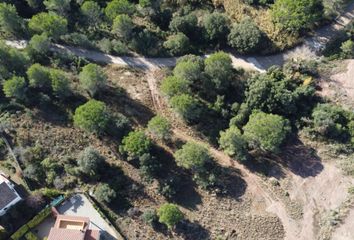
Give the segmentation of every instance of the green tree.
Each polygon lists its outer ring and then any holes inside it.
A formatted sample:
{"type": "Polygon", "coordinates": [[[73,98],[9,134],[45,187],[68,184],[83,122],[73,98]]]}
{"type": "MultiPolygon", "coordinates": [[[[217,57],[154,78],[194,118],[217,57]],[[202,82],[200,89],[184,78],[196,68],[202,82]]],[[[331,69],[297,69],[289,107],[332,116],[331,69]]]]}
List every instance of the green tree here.
{"type": "Polygon", "coordinates": [[[342,43],[341,48],[342,52],[345,57],[350,58],[354,56],[354,41],[353,41],[350,39],[342,43]]]}
{"type": "Polygon", "coordinates": [[[65,16],[70,9],[70,4],[71,0],[46,0],[42,2],[45,6],[47,10],[56,12],[60,15],[65,16]]]}
{"type": "Polygon", "coordinates": [[[202,67],[199,63],[198,61],[189,60],[185,60],[185,61],[178,61],[173,71],[174,76],[178,78],[179,79],[184,79],[191,83],[195,83],[202,78],[202,67]]]}
{"type": "Polygon", "coordinates": [[[177,16],[173,17],[169,25],[170,30],[175,33],[181,32],[185,34],[186,36],[190,37],[195,34],[196,29],[197,27],[198,21],[197,17],[193,14],[187,14],[189,15],[181,16],[177,16]]]}
{"type": "Polygon", "coordinates": [[[93,133],[102,134],[107,128],[110,118],[106,105],[102,102],[95,100],[89,100],[88,102],[80,106],[75,110],[74,119],[74,124],[88,132],[93,133]]]}
{"type": "Polygon", "coordinates": [[[102,9],[100,7],[97,2],[93,1],[86,1],[81,5],[80,9],[81,13],[85,18],[86,24],[87,24],[91,25],[92,24],[96,26],[101,22],[102,9]]]}
{"type": "Polygon", "coordinates": [[[13,76],[12,78],[5,81],[4,80],[3,87],[3,91],[6,97],[13,98],[14,98],[17,100],[23,100],[25,99],[25,95],[27,88],[27,84],[24,78],[22,77],[13,76]]]}
{"type": "Polygon", "coordinates": [[[159,222],[165,224],[169,229],[173,228],[176,224],[182,220],[183,220],[184,216],[183,214],[176,205],[168,203],[164,203],[166,204],[161,205],[157,212],[159,218],[159,222]]]}
{"type": "Polygon", "coordinates": [[[127,0],[112,0],[112,1],[108,3],[105,9],[105,13],[108,18],[112,21],[119,15],[121,14],[125,14],[130,15],[134,13],[135,9],[134,5],[132,4],[127,0]]]}
{"type": "Polygon", "coordinates": [[[18,14],[16,9],[14,5],[9,4],[5,3],[0,3],[0,31],[8,35],[13,36],[18,36],[22,34],[23,32],[23,20],[18,14]]]}
{"type": "Polygon", "coordinates": [[[29,27],[33,32],[38,33],[46,33],[47,37],[52,37],[53,39],[57,39],[62,35],[66,34],[67,32],[67,25],[68,23],[66,19],[54,13],[50,12],[51,13],[42,12],[32,17],[29,22],[29,27]]]}
{"type": "Polygon", "coordinates": [[[160,139],[165,140],[169,139],[171,137],[172,133],[171,129],[171,125],[167,119],[159,115],[154,117],[148,122],[148,131],[154,136],[160,139]]]}
{"type": "Polygon", "coordinates": [[[64,98],[70,95],[70,90],[69,79],[68,79],[63,71],[55,69],[50,69],[50,75],[52,90],[55,95],[60,98],[64,98]]]}
{"type": "Polygon", "coordinates": [[[127,41],[131,38],[134,27],[134,24],[131,18],[131,17],[126,14],[120,14],[114,19],[112,28],[112,32],[116,34],[117,34],[118,37],[122,38],[126,41],[127,41]]]}
{"type": "Polygon", "coordinates": [[[299,0],[295,1],[291,0],[277,0],[272,6],[271,12],[273,21],[282,29],[291,32],[297,32],[303,29],[310,27],[323,16],[323,6],[321,0],[299,0]]]}
{"type": "Polygon", "coordinates": [[[218,90],[223,90],[228,88],[230,84],[231,79],[233,75],[233,70],[232,61],[230,57],[227,53],[223,52],[218,52],[211,55],[205,61],[205,72],[210,78],[213,83],[218,90]]]}
{"type": "Polygon", "coordinates": [[[172,55],[182,55],[188,53],[190,49],[190,43],[189,39],[185,34],[181,33],[177,33],[177,34],[169,36],[167,40],[163,43],[163,45],[171,54],[172,55]]]}
{"type": "Polygon", "coordinates": [[[256,51],[259,50],[262,42],[262,33],[261,31],[251,18],[247,18],[245,19],[239,23],[234,25],[231,29],[231,31],[228,37],[228,41],[229,45],[236,49],[238,52],[243,53],[251,53],[256,51]]]}
{"type": "Polygon", "coordinates": [[[137,158],[143,155],[144,154],[149,152],[152,145],[151,140],[147,137],[143,131],[140,130],[131,131],[128,135],[123,138],[122,143],[122,150],[126,153],[127,153],[130,158],[137,158]]]}
{"type": "Polygon", "coordinates": [[[29,53],[32,57],[36,57],[37,56],[41,58],[47,55],[47,54],[50,50],[50,44],[51,44],[50,40],[47,36],[46,34],[37,35],[37,34],[33,36],[29,42],[28,49],[29,53]]]}
{"type": "Polygon", "coordinates": [[[191,92],[190,88],[190,84],[187,80],[183,79],[180,79],[174,76],[170,76],[166,78],[165,78],[162,83],[160,88],[163,93],[169,97],[172,97],[176,95],[184,94],[189,93],[191,92]]]}
{"type": "Polygon", "coordinates": [[[94,95],[105,86],[107,79],[107,77],[101,67],[95,64],[90,63],[83,67],[82,70],[79,75],[80,83],[83,88],[92,96],[96,96],[94,95]]]}
{"type": "Polygon", "coordinates": [[[150,182],[152,182],[151,181],[155,175],[159,174],[158,173],[161,169],[161,165],[156,158],[152,156],[148,153],[145,153],[139,157],[139,166],[140,174],[145,181],[150,182]]]}
{"type": "Polygon", "coordinates": [[[221,13],[215,12],[211,14],[209,14],[204,18],[203,24],[209,39],[213,41],[222,41],[226,40],[227,35],[229,31],[228,21],[227,17],[223,14],[221,13]]]}
{"type": "Polygon", "coordinates": [[[274,114],[269,114],[262,112],[255,112],[250,115],[248,123],[243,127],[245,138],[248,142],[250,146],[254,148],[258,148],[262,150],[276,153],[280,151],[279,147],[284,141],[291,130],[291,128],[288,120],[278,115],[274,114]]]}
{"type": "Polygon", "coordinates": [[[182,167],[186,169],[192,170],[195,173],[201,172],[204,170],[205,164],[210,161],[211,161],[212,157],[210,156],[209,152],[206,147],[203,146],[194,142],[187,142],[187,143],[183,145],[181,149],[177,150],[174,155],[177,165],[182,167]]]}
{"type": "Polygon", "coordinates": [[[187,94],[183,94],[174,96],[170,99],[170,103],[173,108],[182,118],[188,122],[193,122],[197,121],[200,117],[202,113],[202,108],[198,100],[187,94]]]}
{"type": "Polygon", "coordinates": [[[88,147],[79,153],[77,160],[80,171],[85,174],[93,177],[98,176],[100,168],[105,160],[105,159],[98,151],[91,147],[88,147]]]}
{"type": "Polygon", "coordinates": [[[237,127],[233,126],[229,127],[231,128],[225,130],[225,131],[220,132],[219,144],[221,149],[227,154],[232,157],[234,157],[238,160],[242,161],[247,160],[248,156],[247,147],[247,143],[243,137],[240,131],[237,127]]]}
{"type": "Polygon", "coordinates": [[[94,194],[95,198],[100,202],[108,203],[108,204],[112,202],[117,196],[116,192],[107,184],[103,183],[104,184],[100,183],[96,188],[94,194]]]}
{"type": "Polygon", "coordinates": [[[29,67],[27,71],[27,75],[29,82],[30,87],[39,88],[44,88],[50,86],[51,82],[51,79],[49,70],[45,67],[37,63],[29,67]]]}
{"type": "Polygon", "coordinates": [[[0,41],[0,79],[3,79],[10,78],[13,74],[22,75],[26,72],[29,63],[29,59],[27,55],[23,52],[18,50],[18,49],[8,47],[6,44],[0,41]]]}

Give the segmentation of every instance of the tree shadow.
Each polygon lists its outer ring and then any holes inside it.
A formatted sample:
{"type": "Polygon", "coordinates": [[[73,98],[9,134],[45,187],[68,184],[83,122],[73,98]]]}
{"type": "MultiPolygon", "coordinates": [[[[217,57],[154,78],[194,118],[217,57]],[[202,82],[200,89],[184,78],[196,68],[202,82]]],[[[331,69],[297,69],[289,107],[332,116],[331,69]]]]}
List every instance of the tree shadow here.
{"type": "Polygon", "coordinates": [[[187,240],[205,240],[210,239],[210,234],[208,230],[203,227],[196,221],[194,221],[192,222],[186,219],[176,225],[176,230],[175,228],[176,233],[184,239],[187,240]]]}
{"type": "Polygon", "coordinates": [[[277,179],[285,178],[285,174],[280,164],[276,162],[270,157],[259,155],[258,156],[254,156],[250,159],[242,162],[243,165],[248,168],[251,172],[255,172],[259,173],[264,176],[269,177],[273,177],[277,179]]]}
{"type": "Polygon", "coordinates": [[[303,178],[311,177],[315,177],[323,171],[324,167],[321,161],[321,159],[318,155],[315,149],[304,145],[304,144],[301,140],[297,138],[291,139],[291,144],[285,145],[284,149],[280,155],[280,164],[281,164],[288,169],[293,173],[303,178]]]}
{"type": "Polygon", "coordinates": [[[121,89],[118,89],[113,87],[107,86],[104,92],[98,97],[116,111],[123,114],[131,120],[132,120],[134,124],[141,125],[146,125],[151,118],[155,115],[152,110],[147,107],[143,104],[133,99],[128,95],[121,89]]]}

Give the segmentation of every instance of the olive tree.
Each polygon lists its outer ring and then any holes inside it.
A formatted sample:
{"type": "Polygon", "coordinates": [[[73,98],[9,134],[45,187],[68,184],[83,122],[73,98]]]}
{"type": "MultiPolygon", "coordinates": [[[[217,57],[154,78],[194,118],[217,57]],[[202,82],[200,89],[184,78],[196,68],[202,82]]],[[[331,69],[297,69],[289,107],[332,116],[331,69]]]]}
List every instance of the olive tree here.
{"type": "Polygon", "coordinates": [[[89,100],[88,102],[80,106],[75,110],[74,119],[74,124],[79,127],[88,132],[93,133],[102,134],[107,128],[110,118],[106,105],[103,102],[95,100],[89,100]]]}
{"type": "Polygon", "coordinates": [[[83,67],[83,68],[79,75],[80,83],[83,88],[92,96],[94,96],[98,91],[102,89],[103,86],[105,86],[107,80],[107,76],[106,75],[100,66],[96,65],[97,64],[90,63],[83,67]]]}
{"type": "Polygon", "coordinates": [[[272,152],[276,153],[280,151],[280,146],[284,141],[291,130],[290,126],[289,121],[281,116],[274,114],[269,114],[262,112],[258,111],[251,114],[248,122],[243,129],[245,138],[248,142],[250,146],[254,148],[258,148],[264,151],[272,152]]]}
{"type": "Polygon", "coordinates": [[[184,216],[183,214],[176,205],[168,203],[164,203],[166,204],[161,205],[158,210],[157,213],[159,218],[159,222],[165,224],[169,229],[173,228],[176,224],[182,220],[183,220],[184,216]]]}

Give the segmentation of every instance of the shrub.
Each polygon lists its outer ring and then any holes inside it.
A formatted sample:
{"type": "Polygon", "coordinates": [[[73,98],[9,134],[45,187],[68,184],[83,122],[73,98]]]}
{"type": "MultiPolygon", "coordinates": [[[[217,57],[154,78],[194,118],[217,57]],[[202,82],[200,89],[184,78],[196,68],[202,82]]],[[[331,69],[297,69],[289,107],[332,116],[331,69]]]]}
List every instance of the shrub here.
{"type": "Polygon", "coordinates": [[[195,34],[196,28],[198,22],[197,17],[193,14],[188,14],[190,15],[182,16],[177,16],[173,17],[170,23],[169,27],[171,31],[176,33],[181,32],[185,34],[185,35],[189,37],[195,34]]]}
{"type": "Polygon", "coordinates": [[[15,6],[10,4],[4,3],[0,3],[0,31],[8,35],[14,36],[18,36],[22,34],[23,32],[23,24],[24,24],[23,20],[18,14],[15,6]]]}
{"type": "Polygon", "coordinates": [[[284,141],[291,130],[288,120],[278,115],[272,114],[267,114],[263,112],[255,112],[251,114],[248,122],[243,129],[245,138],[248,142],[250,146],[254,148],[258,148],[264,151],[274,152],[276,153],[280,151],[279,147],[284,141]]]}
{"type": "Polygon", "coordinates": [[[170,99],[170,103],[173,108],[176,112],[179,115],[186,121],[192,123],[197,121],[200,117],[202,113],[202,109],[200,104],[198,100],[187,94],[183,94],[174,96],[170,99]]]}
{"type": "Polygon", "coordinates": [[[102,102],[95,100],[91,100],[84,104],[80,106],[75,110],[74,119],[74,124],[79,127],[88,132],[93,133],[100,134],[104,133],[107,128],[110,118],[106,105],[102,102]]]}
{"type": "Polygon", "coordinates": [[[173,71],[174,76],[178,78],[178,79],[182,79],[186,80],[190,83],[196,83],[201,78],[203,69],[201,68],[203,67],[199,62],[198,60],[191,57],[191,59],[186,59],[185,57],[183,61],[178,61],[173,71]]]}
{"type": "Polygon", "coordinates": [[[205,28],[209,39],[213,41],[220,41],[222,42],[226,40],[226,37],[229,31],[228,23],[228,19],[227,18],[224,14],[216,12],[209,14],[205,17],[203,24],[205,28]]]}
{"type": "Polygon", "coordinates": [[[100,184],[96,187],[94,195],[96,199],[100,202],[111,203],[117,196],[116,192],[107,184],[100,184]]]}
{"type": "Polygon", "coordinates": [[[214,84],[217,89],[220,90],[227,89],[230,84],[230,81],[233,75],[233,70],[232,61],[230,57],[227,53],[222,52],[218,52],[211,55],[210,56],[210,57],[205,60],[205,73],[209,76],[211,80],[214,84]]]}
{"type": "Polygon", "coordinates": [[[170,229],[172,228],[179,222],[184,218],[183,214],[176,205],[168,203],[164,203],[166,204],[161,205],[157,212],[159,217],[159,222],[164,224],[170,229]]]}
{"type": "Polygon", "coordinates": [[[113,33],[117,34],[117,36],[127,41],[128,40],[131,38],[133,29],[134,28],[134,24],[132,20],[129,16],[125,14],[121,14],[121,15],[116,16],[113,22],[112,31],[113,33]]]}
{"type": "Polygon", "coordinates": [[[46,33],[47,37],[52,37],[53,39],[57,39],[62,35],[66,34],[67,30],[67,24],[68,24],[66,19],[52,12],[49,13],[43,12],[32,17],[29,22],[29,27],[33,32],[41,34],[42,33],[46,33]]]}
{"type": "Polygon", "coordinates": [[[104,11],[105,11],[106,16],[111,20],[113,21],[118,15],[123,14],[131,15],[135,10],[134,5],[132,4],[127,0],[112,0],[112,1],[108,3],[104,11]]]}
{"type": "Polygon", "coordinates": [[[23,77],[19,77],[15,76],[10,79],[6,80],[3,84],[3,91],[6,97],[13,98],[14,98],[17,100],[23,100],[25,99],[25,95],[27,88],[27,84],[24,78],[23,77]]]}
{"type": "Polygon", "coordinates": [[[29,83],[30,87],[39,88],[46,88],[51,85],[50,84],[51,79],[50,78],[50,73],[48,69],[37,63],[35,64],[33,64],[27,71],[27,76],[29,80],[29,83]]]}
{"type": "Polygon", "coordinates": [[[171,55],[177,55],[177,56],[185,54],[189,52],[190,48],[190,43],[189,39],[185,34],[181,33],[177,33],[177,34],[169,36],[167,40],[163,43],[163,46],[169,51],[171,55]]]}
{"type": "Polygon", "coordinates": [[[348,40],[344,42],[343,42],[341,46],[342,54],[343,52],[344,57],[350,58],[354,56],[354,42],[352,40],[348,40]]]}
{"type": "Polygon", "coordinates": [[[101,67],[95,64],[90,63],[83,67],[82,71],[80,73],[79,77],[81,86],[87,91],[88,91],[91,96],[93,96],[106,85],[107,78],[106,74],[103,71],[101,67]]]}
{"type": "Polygon", "coordinates": [[[271,12],[273,21],[282,29],[291,32],[297,32],[303,29],[310,27],[323,16],[323,6],[321,0],[299,0],[295,1],[291,0],[277,0],[272,6],[271,12]]]}
{"type": "Polygon", "coordinates": [[[136,130],[129,133],[128,136],[124,137],[122,141],[122,150],[126,153],[127,153],[130,158],[137,158],[143,155],[144,154],[149,152],[152,145],[151,140],[147,137],[143,131],[139,130],[136,130]]]}
{"type": "Polygon", "coordinates": [[[102,10],[97,2],[93,1],[86,1],[81,5],[80,10],[81,14],[85,17],[86,23],[90,25],[93,24],[97,26],[100,22],[101,20],[102,10]]]}
{"type": "Polygon", "coordinates": [[[192,142],[187,142],[187,143],[183,145],[181,149],[177,150],[174,155],[177,165],[182,167],[186,169],[189,169],[196,173],[198,172],[202,172],[204,169],[205,164],[210,161],[211,161],[212,158],[209,153],[206,147],[203,146],[199,144],[192,142]]]}
{"type": "Polygon", "coordinates": [[[174,76],[170,76],[166,78],[165,78],[162,83],[161,86],[161,91],[166,95],[169,97],[174,97],[172,96],[179,95],[189,93],[191,92],[190,87],[190,82],[183,78],[183,79],[178,78],[174,76]]]}
{"type": "Polygon", "coordinates": [[[220,138],[219,140],[220,148],[224,150],[225,153],[232,157],[234,157],[238,160],[242,161],[247,160],[248,155],[247,148],[247,143],[244,139],[240,131],[237,127],[233,126],[228,129],[224,131],[220,132],[220,138]]]}
{"type": "Polygon", "coordinates": [[[142,219],[145,223],[150,225],[153,226],[154,224],[158,219],[158,217],[156,211],[152,209],[149,209],[145,211],[144,212],[142,215],[142,219]]]}
{"type": "Polygon", "coordinates": [[[64,98],[70,95],[70,91],[69,80],[66,76],[64,72],[60,70],[55,69],[51,69],[50,72],[51,84],[53,93],[58,97],[60,98],[64,98]]]}
{"type": "Polygon", "coordinates": [[[48,11],[52,11],[58,13],[58,14],[63,16],[67,14],[67,13],[70,9],[70,4],[71,0],[44,0],[43,3],[48,11]]]}
{"type": "Polygon", "coordinates": [[[32,57],[36,57],[43,58],[49,52],[50,48],[50,44],[51,44],[50,40],[47,36],[47,35],[43,33],[44,34],[38,35],[34,35],[29,42],[28,49],[29,53],[32,57]]]}
{"type": "Polygon", "coordinates": [[[99,173],[99,171],[102,166],[103,162],[104,164],[105,159],[99,152],[91,147],[88,147],[79,153],[77,161],[81,172],[86,175],[96,177],[99,173]]]}
{"type": "Polygon", "coordinates": [[[251,53],[256,51],[259,49],[262,42],[262,32],[257,26],[250,18],[246,18],[238,24],[235,24],[231,29],[231,31],[228,37],[228,39],[229,45],[236,49],[238,52],[243,53],[251,53]]]}
{"type": "Polygon", "coordinates": [[[148,131],[154,136],[160,139],[165,140],[169,139],[170,138],[172,133],[171,129],[171,125],[166,118],[165,118],[161,116],[154,116],[148,123],[148,131]]]}

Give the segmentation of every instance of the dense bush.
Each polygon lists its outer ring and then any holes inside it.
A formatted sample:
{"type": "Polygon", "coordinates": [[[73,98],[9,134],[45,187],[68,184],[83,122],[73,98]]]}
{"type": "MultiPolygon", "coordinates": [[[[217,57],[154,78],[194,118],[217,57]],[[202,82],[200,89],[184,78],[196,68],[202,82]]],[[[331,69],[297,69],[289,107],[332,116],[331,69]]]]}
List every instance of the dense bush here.
{"type": "Polygon", "coordinates": [[[66,34],[67,32],[67,27],[68,23],[66,19],[52,12],[49,13],[43,12],[32,17],[29,22],[29,27],[33,32],[41,34],[44,33],[49,37],[52,37],[53,39],[57,39],[62,35],[66,34]]]}
{"type": "Polygon", "coordinates": [[[24,23],[23,19],[19,16],[16,9],[14,5],[9,4],[5,3],[0,3],[0,31],[8,35],[13,36],[19,36],[22,32],[23,34],[24,23]]]}
{"type": "Polygon", "coordinates": [[[240,130],[236,127],[235,126],[231,126],[230,128],[225,130],[225,131],[220,132],[219,144],[221,149],[223,149],[225,153],[232,157],[234,157],[238,160],[242,161],[247,160],[248,155],[247,148],[247,143],[242,135],[240,130]]]}
{"type": "Polygon", "coordinates": [[[183,214],[176,205],[168,203],[164,203],[166,204],[161,205],[157,212],[157,213],[159,217],[159,222],[165,224],[169,229],[173,228],[176,224],[182,220],[183,220],[184,216],[183,214]]]}
{"type": "Polygon", "coordinates": [[[172,133],[171,129],[171,125],[167,119],[159,115],[154,117],[148,122],[148,130],[151,134],[159,139],[166,140],[170,138],[172,133]]]}
{"type": "Polygon", "coordinates": [[[161,86],[161,91],[166,95],[169,97],[174,97],[172,96],[179,95],[189,93],[191,92],[190,87],[190,82],[187,80],[183,78],[178,78],[174,76],[170,76],[166,78],[165,78],[162,83],[161,86]]]}
{"type": "Polygon", "coordinates": [[[196,122],[200,117],[202,113],[202,109],[201,105],[198,100],[191,96],[187,94],[183,94],[174,96],[170,99],[170,103],[173,108],[176,112],[179,115],[186,121],[192,123],[196,122]]]}
{"type": "Polygon", "coordinates": [[[206,163],[211,161],[212,159],[206,147],[203,146],[193,142],[187,142],[187,143],[183,145],[181,149],[177,150],[174,155],[177,165],[187,169],[189,169],[196,173],[204,171],[204,167],[206,163]]]}
{"type": "Polygon", "coordinates": [[[122,143],[122,147],[121,149],[131,158],[138,158],[144,154],[149,152],[152,145],[151,140],[147,137],[143,131],[138,130],[130,132],[126,137],[123,138],[122,143]]]}
{"type": "Polygon", "coordinates": [[[25,94],[27,89],[27,85],[26,80],[22,77],[13,76],[12,78],[5,81],[4,80],[3,87],[3,91],[6,97],[13,98],[17,100],[24,100],[26,96],[25,94]]]}
{"type": "Polygon", "coordinates": [[[211,14],[208,14],[205,18],[203,22],[204,27],[206,31],[208,38],[213,41],[217,41],[221,42],[221,43],[225,41],[229,32],[228,20],[226,16],[221,13],[215,12],[211,14]]]}
{"type": "Polygon", "coordinates": [[[233,74],[233,70],[232,61],[230,57],[227,53],[222,52],[218,52],[211,55],[210,56],[210,57],[205,60],[205,72],[210,78],[213,83],[218,90],[226,89],[229,87],[233,74]]]}
{"type": "Polygon", "coordinates": [[[50,71],[51,85],[53,93],[58,97],[62,99],[70,95],[71,93],[70,91],[69,80],[64,72],[60,70],[55,69],[51,69],[50,71]]]}
{"type": "Polygon", "coordinates": [[[79,77],[81,86],[93,97],[100,90],[105,86],[107,79],[107,77],[100,66],[96,65],[97,64],[90,63],[83,67],[81,72],[80,73],[79,77]]]}
{"type": "Polygon", "coordinates": [[[48,85],[49,87],[51,83],[51,79],[49,70],[45,67],[37,63],[29,67],[27,71],[27,75],[29,82],[30,87],[37,88],[48,88],[48,85]]]}
{"type": "Polygon", "coordinates": [[[149,153],[145,153],[139,157],[139,162],[140,168],[139,166],[140,174],[145,181],[150,182],[158,173],[161,169],[161,165],[155,157],[150,155],[149,153]]]}
{"type": "Polygon", "coordinates": [[[196,16],[193,14],[187,14],[189,15],[181,16],[175,16],[171,21],[169,27],[171,31],[176,33],[181,32],[185,34],[186,36],[190,37],[194,35],[196,30],[197,24],[198,21],[196,16]]]}
{"type": "Polygon", "coordinates": [[[323,15],[323,6],[321,0],[299,0],[295,1],[291,0],[277,0],[272,6],[272,17],[274,22],[282,29],[291,32],[297,32],[303,29],[307,28],[312,27],[315,22],[320,20],[323,15]]]}
{"type": "Polygon", "coordinates": [[[112,21],[119,15],[121,14],[125,14],[129,15],[133,13],[135,10],[134,5],[132,4],[127,0],[114,0],[110,2],[109,2],[104,10],[107,17],[112,21]]]}
{"type": "Polygon", "coordinates": [[[119,37],[127,41],[128,40],[131,38],[134,26],[134,24],[132,20],[129,16],[125,14],[121,14],[116,17],[115,18],[113,22],[112,31],[115,34],[119,37]]]}
{"type": "Polygon", "coordinates": [[[231,31],[228,37],[228,41],[229,45],[236,49],[238,52],[243,53],[251,53],[256,51],[259,50],[262,42],[262,33],[261,31],[254,22],[249,18],[245,19],[239,23],[234,25],[231,29],[231,31]]]}
{"type": "Polygon", "coordinates": [[[280,151],[280,146],[284,141],[291,130],[288,120],[278,115],[273,114],[269,114],[261,112],[255,112],[251,114],[248,122],[243,129],[245,138],[248,142],[251,147],[267,151],[276,153],[280,151]]]}
{"type": "Polygon", "coordinates": [[[163,45],[171,54],[172,55],[177,56],[185,54],[189,52],[190,48],[190,43],[189,39],[185,34],[181,33],[177,33],[177,34],[169,36],[167,40],[163,43],[163,45]]]}
{"type": "Polygon", "coordinates": [[[91,100],[84,104],[80,106],[75,110],[74,119],[74,124],[79,127],[88,132],[93,133],[101,134],[105,132],[107,128],[110,118],[106,105],[102,102],[95,100],[91,100]]]}
{"type": "Polygon", "coordinates": [[[109,203],[111,203],[117,196],[116,192],[107,184],[103,183],[97,186],[94,193],[95,198],[100,202],[109,203]]]}
{"type": "Polygon", "coordinates": [[[44,59],[49,52],[50,50],[50,44],[51,44],[50,40],[47,36],[47,35],[43,33],[44,34],[38,35],[34,35],[29,42],[28,49],[28,51],[31,57],[37,60],[41,60],[44,59]]]}
{"type": "Polygon", "coordinates": [[[96,1],[85,1],[80,7],[80,11],[83,16],[84,16],[86,24],[91,25],[92,23],[95,27],[96,26],[100,23],[102,14],[102,10],[96,1]]]}
{"type": "Polygon", "coordinates": [[[80,171],[84,174],[90,176],[95,177],[99,175],[99,171],[102,166],[103,162],[104,164],[105,159],[98,151],[91,147],[88,147],[79,153],[77,160],[80,171]]]}

